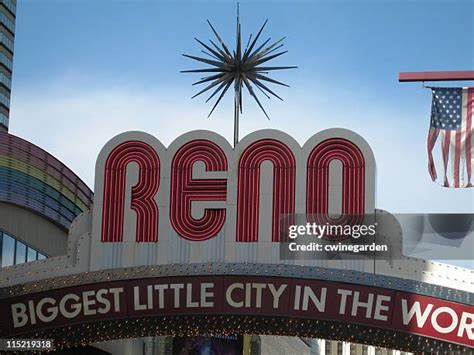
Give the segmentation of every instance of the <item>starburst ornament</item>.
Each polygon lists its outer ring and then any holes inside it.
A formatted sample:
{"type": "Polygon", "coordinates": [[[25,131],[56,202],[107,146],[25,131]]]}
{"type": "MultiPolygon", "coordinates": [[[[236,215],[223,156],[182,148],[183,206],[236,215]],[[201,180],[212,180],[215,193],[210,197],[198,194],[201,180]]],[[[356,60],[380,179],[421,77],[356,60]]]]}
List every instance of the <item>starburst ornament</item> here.
{"type": "Polygon", "coordinates": [[[212,114],[228,90],[233,84],[234,96],[234,146],[238,144],[239,116],[242,112],[242,95],[244,86],[268,119],[269,117],[254,90],[255,87],[268,99],[273,96],[283,101],[284,100],[261,81],[289,87],[284,83],[271,78],[265,75],[272,71],[297,68],[296,66],[266,66],[269,61],[287,53],[287,51],[275,52],[282,48],[285,37],[269,45],[271,38],[258,45],[256,45],[268,20],[266,20],[254,38],[250,35],[244,50],[242,52],[241,31],[239,8],[237,5],[236,49],[231,52],[211,23],[207,21],[219,44],[209,39],[210,46],[196,38],[194,39],[206,50],[200,50],[208,56],[206,58],[183,54],[186,57],[210,65],[209,68],[180,71],[184,73],[216,73],[202,78],[192,85],[210,83],[191,98],[194,98],[214,88],[206,102],[210,101],[213,97],[218,96],[208,116],[212,114]]]}

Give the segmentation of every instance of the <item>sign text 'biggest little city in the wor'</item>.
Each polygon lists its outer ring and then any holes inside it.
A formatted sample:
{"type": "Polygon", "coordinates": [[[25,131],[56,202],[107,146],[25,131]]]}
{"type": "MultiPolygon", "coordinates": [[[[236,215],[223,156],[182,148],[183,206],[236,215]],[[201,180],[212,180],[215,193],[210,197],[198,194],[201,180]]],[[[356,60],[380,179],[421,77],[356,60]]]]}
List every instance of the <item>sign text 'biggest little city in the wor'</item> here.
{"type": "Polygon", "coordinates": [[[12,334],[38,330],[53,326],[70,325],[81,322],[117,319],[128,319],[183,314],[229,314],[285,316],[348,322],[403,331],[470,346],[474,345],[474,317],[469,306],[435,298],[376,287],[346,284],[337,282],[276,277],[240,276],[197,276],[157,278],[100,283],[74,287],[13,298],[1,305],[1,314],[10,314],[12,334]]]}

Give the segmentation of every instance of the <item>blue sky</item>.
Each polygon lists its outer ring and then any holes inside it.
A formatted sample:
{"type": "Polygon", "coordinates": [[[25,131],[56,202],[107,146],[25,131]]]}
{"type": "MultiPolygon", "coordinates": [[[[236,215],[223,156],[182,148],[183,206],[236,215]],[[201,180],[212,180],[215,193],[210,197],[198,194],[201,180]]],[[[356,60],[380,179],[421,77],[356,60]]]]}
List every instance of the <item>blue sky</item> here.
{"type": "MultiPolygon", "coordinates": [[[[274,64],[297,65],[298,69],[274,74],[275,78],[287,82],[292,88],[277,88],[285,102],[272,100],[265,103],[272,120],[268,121],[250,100],[246,99],[241,124],[241,136],[262,127],[285,130],[302,144],[314,133],[329,127],[346,127],[359,133],[372,145],[377,161],[377,207],[393,212],[474,212],[474,191],[444,189],[431,182],[426,169],[426,137],[429,123],[430,93],[418,83],[397,83],[399,71],[443,70],[465,70],[474,68],[474,4],[471,0],[341,1],[267,1],[240,1],[243,37],[256,32],[265,19],[270,19],[262,37],[276,39],[286,35],[285,47],[290,51],[274,64]]],[[[232,103],[229,98],[222,103],[211,119],[206,118],[210,107],[202,98],[190,99],[197,89],[190,84],[199,76],[180,74],[179,70],[198,67],[191,61],[182,57],[181,53],[200,54],[194,36],[206,41],[213,36],[205,21],[209,18],[228,43],[234,44],[236,1],[64,0],[23,0],[18,3],[11,119],[11,132],[35,142],[65,162],[92,187],[95,157],[106,141],[122,131],[139,129],[150,132],[167,145],[180,134],[193,129],[211,129],[232,140],[232,103]]]]}
{"type": "MultiPolygon", "coordinates": [[[[241,9],[244,35],[256,31],[266,17],[270,20],[266,33],[275,39],[283,35],[288,35],[287,46],[290,52],[283,61],[300,65],[300,70],[283,76],[291,79],[295,87],[331,84],[335,90],[340,84],[369,86],[373,90],[382,89],[387,97],[396,94],[406,102],[413,96],[406,88],[401,89],[394,79],[399,70],[446,70],[473,67],[473,4],[469,0],[341,1],[268,1],[241,1],[241,9]]],[[[178,57],[180,53],[196,50],[195,36],[206,39],[212,36],[205,22],[208,17],[229,41],[234,41],[235,1],[190,1],[102,0],[22,0],[18,6],[15,81],[17,88],[37,84],[41,86],[66,72],[80,76],[87,84],[108,83],[127,86],[131,82],[146,88],[165,84],[180,88],[189,83],[189,79],[176,73],[189,64],[186,59],[178,57]]]]}

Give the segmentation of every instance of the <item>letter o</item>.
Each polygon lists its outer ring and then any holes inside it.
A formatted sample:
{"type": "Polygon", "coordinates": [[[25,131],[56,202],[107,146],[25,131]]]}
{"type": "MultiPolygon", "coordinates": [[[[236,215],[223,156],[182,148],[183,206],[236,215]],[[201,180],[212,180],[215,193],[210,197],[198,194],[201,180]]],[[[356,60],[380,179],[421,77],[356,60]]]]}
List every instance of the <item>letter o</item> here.
{"type": "Polygon", "coordinates": [[[433,311],[432,315],[431,316],[431,322],[434,329],[440,333],[445,334],[452,332],[456,327],[458,323],[458,317],[455,311],[452,309],[448,307],[440,307],[433,311]],[[438,316],[442,313],[446,313],[450,315],[451,317],[451,324],[447,327],[443,327],[439,325],[438,320],[438,316]]]}

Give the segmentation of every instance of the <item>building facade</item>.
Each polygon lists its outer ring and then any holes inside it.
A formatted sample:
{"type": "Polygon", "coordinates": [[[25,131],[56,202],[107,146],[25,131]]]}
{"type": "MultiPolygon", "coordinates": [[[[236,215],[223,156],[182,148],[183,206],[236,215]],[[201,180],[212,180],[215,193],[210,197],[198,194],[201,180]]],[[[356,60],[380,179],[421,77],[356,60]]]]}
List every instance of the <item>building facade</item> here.
{"type": "Polygon", "coordinates": [[[11,87],[13,67],[14,44],[15,34],[16,10],[16,0],[1,0],[0,3],[0,131],[8,131],[9,122],[11,87]]]}
{"type": "Polygon", "coordinates": [[[38,252],[38,258],[61,255],[66,251],[68,230],[71,223],[79,214],[91,207],[92,201],[92,192],[83,181],[62,163],[44,150],[27,141],[6,132],[0,132],[0,241],[2,267],[20,263],[34,258],[34,253],[38,252]]]}

